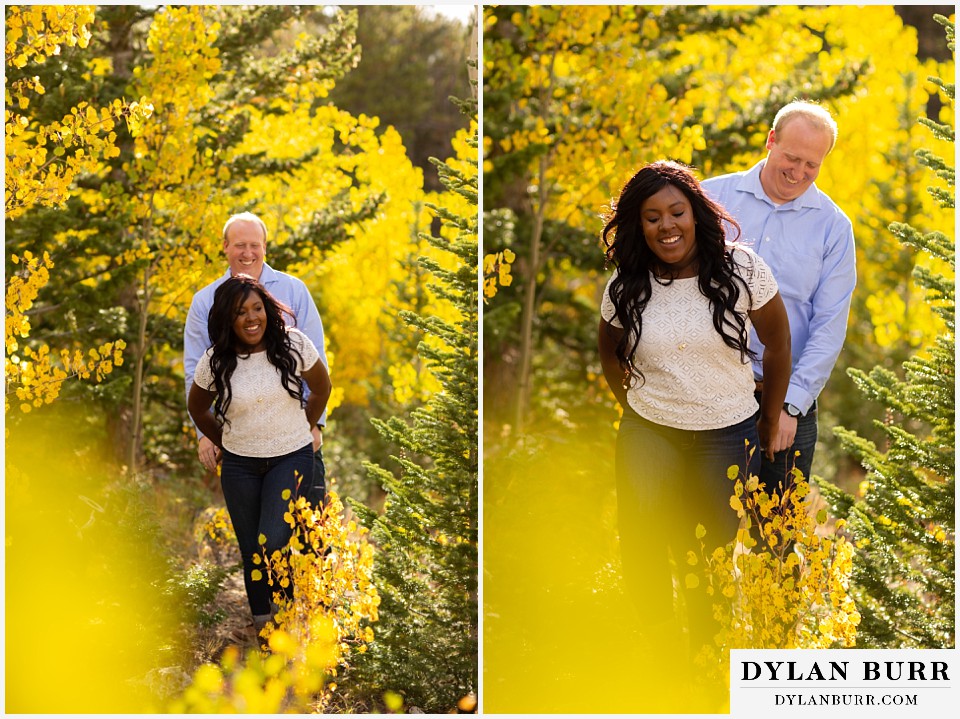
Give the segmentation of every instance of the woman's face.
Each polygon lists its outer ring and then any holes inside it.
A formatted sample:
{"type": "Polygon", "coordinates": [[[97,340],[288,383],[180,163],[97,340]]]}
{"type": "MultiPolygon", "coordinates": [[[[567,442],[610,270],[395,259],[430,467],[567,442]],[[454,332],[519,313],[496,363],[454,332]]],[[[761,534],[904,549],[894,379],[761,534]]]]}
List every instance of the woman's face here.
{"type": "Polygon", "coordinates": [[[267,317],[263,299],[256,291],[252,291],[238,305],[233,326],[234,333],[242,347],[248,352],[257,352],[265,349],[264,337],[267,324],[267,317]]]}
{"type": "Polygon", "coordinates": [[[640,212],[640,221],[646,243],[658,259],[663,268],[674,277],[692,277],[696,275],[696,261],[698,254],[695,233],[695,222],[691,203],[680,189],[672,185],[668,185],[642,202],[640,212]]]}

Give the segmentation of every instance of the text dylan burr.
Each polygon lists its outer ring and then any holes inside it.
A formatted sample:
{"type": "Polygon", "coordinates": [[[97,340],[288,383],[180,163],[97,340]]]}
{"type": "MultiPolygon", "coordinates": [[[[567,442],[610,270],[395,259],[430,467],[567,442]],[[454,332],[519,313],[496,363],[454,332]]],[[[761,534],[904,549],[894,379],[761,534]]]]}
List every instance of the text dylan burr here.
{"type": "Polygon", "coordinates": [[[866,661],[855,663],[854,674],[850,675],[851,661],[832,661],[822,666],[817,662],[807,663],[792,661],[763,662],[746,661],[742,663],[742,681],[845,681],[849,679],[869,681],[949,681],[947,661],[866,661]]]}

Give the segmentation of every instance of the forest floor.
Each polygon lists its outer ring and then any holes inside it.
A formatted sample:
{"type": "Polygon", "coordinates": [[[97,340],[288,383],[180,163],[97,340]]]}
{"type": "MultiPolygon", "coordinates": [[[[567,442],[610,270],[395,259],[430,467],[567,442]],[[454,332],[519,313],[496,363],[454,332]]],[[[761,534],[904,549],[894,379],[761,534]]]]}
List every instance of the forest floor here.
{"type": "MultiPolygon", "coordinates": [[[[198,666],[203,663],[217,663],[225,650],[230,646],[236,646],[244,656],[248,650],[257,647],[257,640],[252,616],[247,600],[241,571],[237,569],[228,575],[214,601],[225,614],[223,619],[208,627],[198,626],[195,642],[194,658],[198,666]]],[[[235,552],[225,566],[235,565],[239,560],[239,552],[235,552]]]]}

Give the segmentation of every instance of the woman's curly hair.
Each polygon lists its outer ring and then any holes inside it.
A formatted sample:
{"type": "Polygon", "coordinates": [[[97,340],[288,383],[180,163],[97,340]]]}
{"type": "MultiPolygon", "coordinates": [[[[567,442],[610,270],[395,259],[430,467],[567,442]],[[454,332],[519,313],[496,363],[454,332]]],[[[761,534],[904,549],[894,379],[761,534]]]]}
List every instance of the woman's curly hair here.
{"type": "MultiPolygon", "coordinates": [[[[739,233],[739,226],[724,208],[706,195],[690,169],[673,161],[658,161],[643,167],[628,181],[604,218],[606,224],[602,233],[606,259],[619,269],[610,286],[610,295],[617,318],[625,330],[616,347],[616,355],[625,373],[625,389],[633,376],[644,377],[632,360],[642,334],[642,314],[651,296],[651,273],[664,269],[646,241],[640,221],[643,202],[667,186],[677,187],[692,205],[697,249],[699,290],[711,303],[714,327],[727,345],[740,352],[741,361],[756,354],[750,350],[745,318],[735,309],[742,290],[750,297],[749,287],[736,272],[730,248],[726,242],[723,221],[727,221],[739,233]]],[[[672,279],[654,279],[664,285],[672,283],[672,279]]]]}
{"type": "Polygon", "coordinates": [[[268,361],[279,370],[282,384],[291,397],[303,403],[303,386],[296,374],[298,358],[302,363],[302,357],[292,345],[282,315],[286,313],[296,322],[295,316],[290,309],[271,295],[257,280],[245,275],[234,275],[221,284],[215,291],[214,301],[208,316],[208,332],[212,342],[213,351],[210,362],[217,398],[214,404],[214,415],[223,422],[229,423],[226,417],[232,398],[230,380],[237,366],[238,357],[243,356],[238,339],[234,332],[234,325],[239,309],[253,291],[258,293],[263,302],[267,320],[264,337],[268,361]]]}

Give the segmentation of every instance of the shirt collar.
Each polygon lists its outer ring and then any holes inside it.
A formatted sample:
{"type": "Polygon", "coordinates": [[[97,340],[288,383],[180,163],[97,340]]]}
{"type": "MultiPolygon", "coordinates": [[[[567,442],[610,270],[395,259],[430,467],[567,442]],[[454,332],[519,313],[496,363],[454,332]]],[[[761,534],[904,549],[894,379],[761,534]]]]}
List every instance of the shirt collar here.
{"type": "Polygon", "coordinates": [[[804,208],[821,208],[820,192],[814,183],[800,196],[789,202],[778,205],[769,198],[763,188],[760,179],[760,174],[766,160],[762,159],[743,175],[736,189],[739,191],[751,193],[758,199],[774,207],[787,210],[798,210],[804,208]]]}

